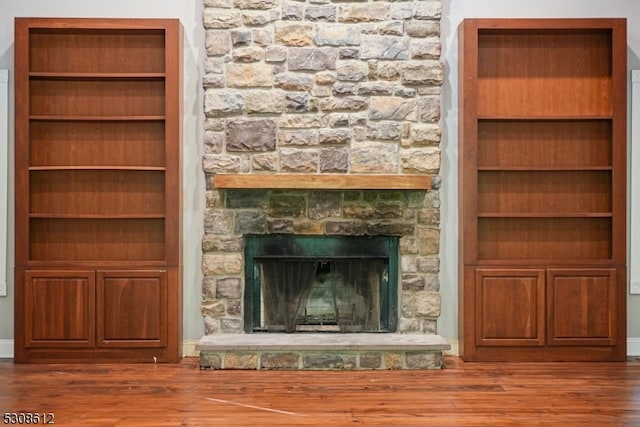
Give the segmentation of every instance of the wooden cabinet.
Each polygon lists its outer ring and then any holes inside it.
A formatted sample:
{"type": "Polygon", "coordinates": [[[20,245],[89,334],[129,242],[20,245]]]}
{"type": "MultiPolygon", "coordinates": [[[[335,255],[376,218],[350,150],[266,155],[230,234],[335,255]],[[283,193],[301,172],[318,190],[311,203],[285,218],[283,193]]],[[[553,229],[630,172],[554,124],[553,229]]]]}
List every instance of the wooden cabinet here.
{"type": "Polygon", "coordinates": [[[91,19],[15,18],[16,170],[16,239],[15,360],[19,362],[100,361],[178,361],[181,350],[181,67],[182,30],[178,19],[91,19]]]}
{"type": "Polygon", "coordinates": [[[460,351],[466,361],[577,360],[624,360],[626,356],[626,25],[625,19],[467,19],[459,26],[459,86],[460,290],[460,351]]]}

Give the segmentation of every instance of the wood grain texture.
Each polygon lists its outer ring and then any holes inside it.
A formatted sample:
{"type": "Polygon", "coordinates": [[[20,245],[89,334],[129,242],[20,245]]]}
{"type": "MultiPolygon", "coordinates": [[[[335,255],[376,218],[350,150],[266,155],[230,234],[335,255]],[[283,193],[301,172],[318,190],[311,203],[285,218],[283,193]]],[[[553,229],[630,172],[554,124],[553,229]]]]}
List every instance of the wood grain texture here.
{"type": "Polygon", "coordinates": [[[183,359],[179,365],[15,365],[9,360],[0,361],[0,400],[3,412],[52,412],[55,416],[55,424],[62,426],[338,426],[358,425],[379,426],[587,426],[631,426],[640,424],[640,360],[617,363],[526,363],[514,364],[492,363],[464,363],[459,358],[445,357],[445,369],[434,371],[200,371],[195,358],[183,359]]]}
{"type": "Polygon", "coordinates": [[[219,189],[307,189],[340,190],[354,189],[391,190],[397,189],[416,190],[426,190],[431,189],[431,175],[389,175],[367,174],[238,174],[216,174],[214,178],[214,186],[219,189]]]}

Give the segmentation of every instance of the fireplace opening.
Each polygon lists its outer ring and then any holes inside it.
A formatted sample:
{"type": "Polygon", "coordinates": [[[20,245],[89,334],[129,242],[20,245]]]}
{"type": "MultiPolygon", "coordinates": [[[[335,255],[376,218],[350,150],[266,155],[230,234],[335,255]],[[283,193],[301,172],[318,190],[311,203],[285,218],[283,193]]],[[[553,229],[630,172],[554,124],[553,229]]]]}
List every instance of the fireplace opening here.
{"type": "Polygon", "coordinates": [[[245,239],[245,276],[244,313],[245,329],[246,333],[261,332],[395,332],[397,323],[398,238],[393,236],[348,237],[343,236],[247,235],[245,239]]]}

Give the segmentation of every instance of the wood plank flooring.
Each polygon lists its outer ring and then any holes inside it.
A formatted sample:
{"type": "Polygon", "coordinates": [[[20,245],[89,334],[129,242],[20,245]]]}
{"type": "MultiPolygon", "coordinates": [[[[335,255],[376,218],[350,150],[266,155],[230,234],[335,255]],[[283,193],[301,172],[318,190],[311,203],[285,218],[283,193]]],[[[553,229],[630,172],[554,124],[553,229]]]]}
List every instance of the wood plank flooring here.
{"type": "Polygon", "coordinates": [[[6,359],[0,361],[0,417],[7,413],[52,413],[56,426],[349,426],[353,425],[384,426],[633,426],[640,426],[640,359],[624,363],[465,363],[454,357],[445,357],[445,369],[432,371],[214,371],[200,370],[196,358],[185,358],[180,364],[158,365],[18,365],[6,359]]]}

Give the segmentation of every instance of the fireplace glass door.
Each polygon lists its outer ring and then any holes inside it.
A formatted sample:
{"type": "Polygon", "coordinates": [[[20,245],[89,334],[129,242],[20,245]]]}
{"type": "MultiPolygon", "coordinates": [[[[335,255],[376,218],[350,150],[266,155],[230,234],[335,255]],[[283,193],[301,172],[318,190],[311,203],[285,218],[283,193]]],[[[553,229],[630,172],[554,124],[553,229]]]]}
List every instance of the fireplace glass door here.
{"type": "Polygon", "coordinates": [[[395,330],[397,303],[397,237],[280,236],[246,236],[245,247],[247,282],[245,290],[245,331],[250,332],[387,332],[395,330]]]}

